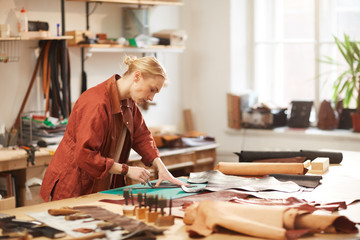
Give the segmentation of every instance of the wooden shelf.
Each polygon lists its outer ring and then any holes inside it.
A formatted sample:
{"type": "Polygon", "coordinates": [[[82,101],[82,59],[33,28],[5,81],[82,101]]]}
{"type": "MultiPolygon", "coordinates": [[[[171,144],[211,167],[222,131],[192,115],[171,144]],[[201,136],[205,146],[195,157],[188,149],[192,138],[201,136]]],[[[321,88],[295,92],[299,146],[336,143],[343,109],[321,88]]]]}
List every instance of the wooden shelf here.
{"type": "Polygon", "coordinates": [[[165,1],[159,0],[66,0],[68,1],[87,2],[98,2],[115,3],[119,4],[136,5],[167,5],[182,6],[183,4],[184,3],[180,0],[169,0],[165,1]]]}
{"type": "Polygon", "coordinates": [[[0,38],[0,41],[10,41],[17,40],[21,40],[21,38],[19,37],[3,37],[5,38],[0,38]]]}
{"type": "Polygon", "coordinates": [[[122,45],[110,44],[77,44],[75,45],[69,45],[69,47],[78,47],[87,48],[88,52],[93,53],[97,53],[95,52],[102,53],[120,52],[139,53],[146,53],[161,52],[165,52],[180,53],[184,51],[186,47],[176,46],[172,46],[156,45],[146,48],[139,48],[122,45]]]}
{"type": "Polygon", "coordinates": [[[71,39],[74,37],[70,36],[51,36],[47,37],[14,37],[0,38],[0,41],[5,41],[22,40],[58,40],[71,39]]]}

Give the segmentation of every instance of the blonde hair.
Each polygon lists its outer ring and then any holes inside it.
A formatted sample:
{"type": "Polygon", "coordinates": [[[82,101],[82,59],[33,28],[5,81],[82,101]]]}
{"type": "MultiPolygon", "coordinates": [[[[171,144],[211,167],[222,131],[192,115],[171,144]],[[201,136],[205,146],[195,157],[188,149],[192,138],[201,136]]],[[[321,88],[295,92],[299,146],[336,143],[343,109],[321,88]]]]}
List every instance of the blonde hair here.
{"type": "Polygon", "coordinates": [[[160,76],[164,78],[165,80],[167,79],[167,75],[164,68],[162,66],[156,58],[152,57],[143,57],[138,59],[135,57],[127,56],[124,61],[124,62],[128,67],[127,71],[124,73],[124,77],[125,76],[139,70],[144,77],[155,76],[160,76]]]}

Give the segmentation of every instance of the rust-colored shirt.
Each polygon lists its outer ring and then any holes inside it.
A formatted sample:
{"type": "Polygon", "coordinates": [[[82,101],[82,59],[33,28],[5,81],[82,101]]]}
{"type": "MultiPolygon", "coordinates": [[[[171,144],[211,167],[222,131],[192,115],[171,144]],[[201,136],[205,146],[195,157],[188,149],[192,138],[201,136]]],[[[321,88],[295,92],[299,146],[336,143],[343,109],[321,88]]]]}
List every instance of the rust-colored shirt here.
{"type": "MultiPolygon", "coordinates": [[[[45,201],[49,201],[49,196],[52,195],[52,200],[56,200],[93,193],[95,182],[102,179],[109,179],[110,174],[108,172],[114,163],[114,155],[116,147],[121,131],[123,125],[126,125],[127,135],[120,158],[116,160],[123,164],[127,162],[131,147],[142,157],[142,162],[147,166],[151,166],[153,160],[160,155],[152,136],[145,123],[140,111],[135,103],[132,99],[127,99],[120,101],[116,80],[120,78],[119,74],[114,76],[102,83],[84,92],[76,102],[69,118],[66,131],[46,171],[41,188],[40,195],[45,201]]],[[[119,175],[115,175],[119,179],[119,175]]]]}

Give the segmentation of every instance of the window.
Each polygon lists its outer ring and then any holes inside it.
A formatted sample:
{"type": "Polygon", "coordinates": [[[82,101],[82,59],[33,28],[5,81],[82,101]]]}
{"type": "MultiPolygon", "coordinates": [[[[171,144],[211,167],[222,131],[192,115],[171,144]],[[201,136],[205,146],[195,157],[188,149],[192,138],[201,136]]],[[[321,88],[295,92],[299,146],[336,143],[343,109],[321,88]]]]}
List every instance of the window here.
{"type": "Polygon", "coordinates": [[[248,24],[255,26],[247,32],[253,36],[251,45],[253,50],[249,59],[253,59],[252,75],[253,81],[250,87],[257,93],[259,102],[269,102],[279,106],[287,107],[292,100],[313,100],[317,107],[323,99],[332,100],[332,85],[337,75],[341,70],[341,66],[333,66],[328,64],[320,63],[317,59],[322,59],[326,56],[339,59],[340,64],[342,60],[333,39],[333,35],[343,39],[343,33],[349,35],[351,40],[360,40],[360,1],[356,0],[255,0],[248,3],[248,9],[254,13],[249,15],[248,24]]]}

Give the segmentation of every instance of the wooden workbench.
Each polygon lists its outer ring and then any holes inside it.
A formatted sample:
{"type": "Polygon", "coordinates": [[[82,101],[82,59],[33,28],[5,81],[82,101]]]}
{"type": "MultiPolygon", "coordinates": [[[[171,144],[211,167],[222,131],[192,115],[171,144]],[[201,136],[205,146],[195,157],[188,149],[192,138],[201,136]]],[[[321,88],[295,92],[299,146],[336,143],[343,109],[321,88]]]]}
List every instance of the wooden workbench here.
{"type": "MultiPolygon", "coordinates": [[[[40,186],[34,186],[30,188],[30,193],[31,199],[26,199],[29,194],[29,189],[27,195],[25,185],[28,180],[34,178],[42,179],[46,166],[50,163],[54,150],[47,148],[41,148],[35,152],[35,165],[27,164],[27,152],[22,149],[10,150],[12,149],[6,149],[0,150],[0,172],[9,172],[16,176],[17,176],[17,193],[16,206],[26,206],[41,203],[42,199],[38,195],[40,190],[40,186]]],[[[216,149],[219,144],[210,142],[209,144],[191,147],[172,149],[160,149],[160,157],[170,172],[176,176],[183,176],[195,171],[201,171],[213,169],[216,163],[216,149]]],[[[131,151],[128,164],[131,166],[138,166],[145,167],[141,161],[141,156],[134,151],[131,151]]],[[[151,170],[153,174],[152,180],[156,178],[156,173],[152,167],[151,170]]],[[[136,182],[130,179],[126,180],[130,184],[136,184],[136,182]]],[[[13,201],[15,207],[15,198],[13,201]]]]}
{"type": "MultiPolygon", "coordinates": [[[[322,184],[311,192],[303,193],[297,197],[313,200],[329,202],[336,200],[344,200],[348,201],[358,199],[360,199],[360,177],[357,172],[360,168],[360,152],[343,152],[344,156],[343,162],[338,165],[331,165],[329,171],[323,175],[322,184]]],[[[45,211],[51,208],[58,208],[66,206],[93,205],[97,205],[117,213],[121,214],[122,210],[120,205],[108,203],[98,202],[102,199],[121,199],[121,196],[100,193],[96,193],[90,195],[46,203],[9,210],[1,211],[2,213],[13,214],[19,219],[32,219],[25,214],[32,212],[45,211]]],[[[175,225],[169,228],[164,235],[158,236],[158,239],[190,239],[186,232],[186,228],[181,219],[176,219],[175,225]]],[[[360,222],[360,201],[351,205],[346,209],[333,214],[340,214],[346,216],[354,222],[360,222]]],[[[305,239],[360,239],[360,234],[317,234],[313,236],[304,238],[305,239]]],[[[257,239],[231,233],[216,233],[205,239],[257,239]]]]}
{"type": "MultiPolygon", "coordinates": [[[[27,164],[27,158],[28,156],[25,150],[21,149],[16,149],[14,150],[12,149],[5,148],[0,150],[0,172],[11,171],[15,170],[24,169],[28,167],[27,164]]],[[[40,148],[40,150],[35,152],[35,166],[48,165],[50,162],[52,156],[53,150],[46,148],[40,148]]],[[[31,163],[29,166],[31,167],[31,163]]]]}
{"type": "Polygon", "coordinates": [[[4,200],[0,200],[0,204],[3,203],[3,206],[0,206],[0,209],[11,208],[17,206],[24,206],[32,204],[36,204],[42,202],[41,198],[37,195],[40,189],[40,186],[35,186],[30,188],[26,188],[26,182],[30,179],[34,178],[38,178],[40,182],[47,165],[50,163],[54,150],[47,148],[41,148],[37,151],[35,153],[34,165],[27,161],[28,156],[27,152],[23,149],[16,149],[4,148],[0,150],[0,173],[11,173],[16,179],[16,200],[14,196],[10,199],[4,200]]]}

